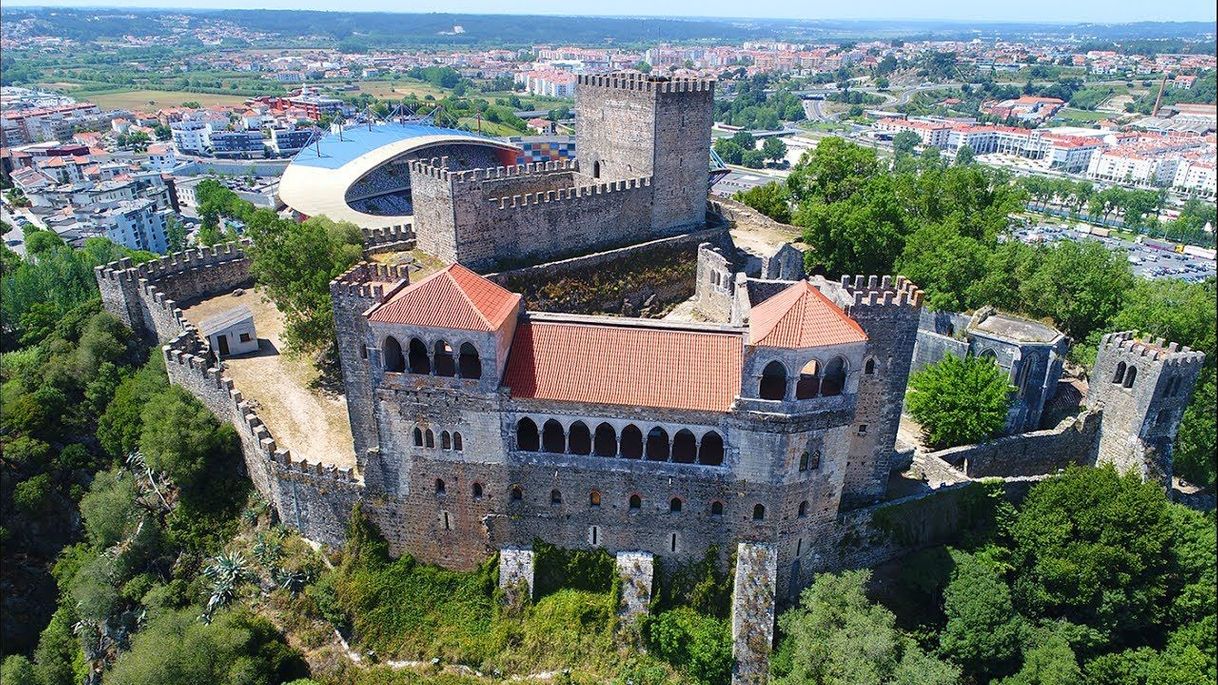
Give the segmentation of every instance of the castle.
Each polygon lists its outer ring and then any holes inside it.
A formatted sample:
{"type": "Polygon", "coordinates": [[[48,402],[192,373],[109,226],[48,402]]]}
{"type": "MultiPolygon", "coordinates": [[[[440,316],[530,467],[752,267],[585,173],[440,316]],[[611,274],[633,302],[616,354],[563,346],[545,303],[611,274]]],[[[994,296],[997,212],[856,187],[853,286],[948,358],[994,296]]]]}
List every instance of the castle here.
{"type": "MultiPolygon", "coordinates": [[[[789,601],[819,571],[879,563],[932,540],[891,540],[871,519],[887,495],[902,402],[924,318],[921,290],[901,276],[804,277],[800,251],[785,244],[758,258],[733,245],[727,229],[749,210],[705,201],[712,84],[631,77],[581,77],[577,113],[580,123],[579,164],[453,171],[431,163],[413,163],[416,221],[411,233],[366,231],[368,250],[416,245],[450,264],[413,283],[408,269],[363,262],[330,283],[343,380],[357,463],[354,470],[295,460],[230,380],[178,305],[249,283],[248,259],[239,245],[200,249],[137,266],[121,262],[96,270],[105,307],[137,331],[161,341],[169,376],[239,430],[249,476],[285,522],[321,543],[342,544],[346,519],[357,502],[384,532],[393,551],[452,568],[471,568],[500,551],[502,583],[531,578],[530,546],[535,538],[569,548],[603,548],[650,581],[652,558],[689,562],[713,547],[737,553],[734,632],[740,681],[761,679],[776,601],[789,601]],[[684,322],[532,311],[496,277],[471,270],[526,258],[537,260],[652,240],[676,240],[694,230],[719,230],[719,241],[698,247],[694,306],[701,320],[684,322]]],[[[1171,444],[1203,359],[1199,352],[1118,332],[1101,343],[1084,415],[1060,426],[928,456],[964,484],[979,476],[1042,476],[1067,464],[1111,462],[1167,483],[1171,473],[1171,444]]],[[[1051,376],[1060,340],[1033,344],[1051,376]]],[[[941,499],[950,510],[952,487],[910,496],[941,499]]],[[[912,526],[936,531],[953,518],[945,515],[912,526]]],[[[1035,427],[1020,413],[1018,430],[1035,427]]],[[[1025,403],[1039,414],[1043,397],[1025,403]]],[[[646,607],[645,591],[631,605],[646,607]]]]}

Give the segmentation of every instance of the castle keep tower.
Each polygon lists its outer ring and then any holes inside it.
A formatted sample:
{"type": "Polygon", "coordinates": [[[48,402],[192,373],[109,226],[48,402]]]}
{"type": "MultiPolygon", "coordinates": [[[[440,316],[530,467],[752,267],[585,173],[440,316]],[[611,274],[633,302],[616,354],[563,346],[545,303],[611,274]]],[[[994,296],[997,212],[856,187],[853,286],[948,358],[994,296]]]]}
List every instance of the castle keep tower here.
{"type": "Polygon", "coordinates": [[[1087,401],[1088,408],[1103,411],[1096,463],[1113,463],[1123,473],[1134,469],[1145,480],[1157,480],[1169,487],[1172,474],[1172,448],[1184,410],[1188,403],[1204,359],[1204,354],[1174,343],[1166,344],[1162,338],[1152,341],[1138,338],[1136,332],[1127,331],[1103,335],[1091,377],[1087,401]]]}
{"type": "Polygon", "coordinates": [[[652,176],[655,200],[652,210],[652,229],[661,232],[704,223],[709,175],[710,132],[713,122],[714,80],[668,79],[632,74],[580,75],[576,90],[576,151],[582,175],[601,182],[652,176]]]}

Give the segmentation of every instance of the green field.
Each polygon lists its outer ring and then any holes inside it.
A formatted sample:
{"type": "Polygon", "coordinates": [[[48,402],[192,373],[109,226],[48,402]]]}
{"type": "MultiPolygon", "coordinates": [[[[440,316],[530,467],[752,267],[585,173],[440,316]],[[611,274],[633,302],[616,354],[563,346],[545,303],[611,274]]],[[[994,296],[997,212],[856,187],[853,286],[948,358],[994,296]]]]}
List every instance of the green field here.
{"type": "Polygon", "coordinates": [[[368,80],[355,82],[360,88],[359,92],[369,94],[380,99],[399,99],[410,95],[414,95],[421,98],[431,94],[437,100],[450,93],[429,83],[413,79],[397,79],[395,80],[368,80]]]}
{"type": "Polygon", "coordinates": [[[103,109],[157,109],[167,107],[179,106],[184,102],[194,101],[204,106],[217,105],[240,105],[248,98],[237,95],[222,95],[176,91],[138,90],[88,95],[77,95],[81,99],[93,102],[103,109]]]}
{"type": "Polygon", "coordinates": [[[1086,122],[1096,122],[1113,117],[1113,113],[1107,112],[1092,111],[1070,108],[1064,108],[1056,115],[1059,119],[1086,122]]]}
{"type": "MultiPolygon", "coordinates": [[[[484,118],[481,122],[481,133],[489,135],[506,137],[527,135],[506,125],[488,121],[484,118]]],[[[473,117],[462,117],[459,121],[459,125],[472,131],[479,131],[479,123],[477,119],[473,117]]]]}

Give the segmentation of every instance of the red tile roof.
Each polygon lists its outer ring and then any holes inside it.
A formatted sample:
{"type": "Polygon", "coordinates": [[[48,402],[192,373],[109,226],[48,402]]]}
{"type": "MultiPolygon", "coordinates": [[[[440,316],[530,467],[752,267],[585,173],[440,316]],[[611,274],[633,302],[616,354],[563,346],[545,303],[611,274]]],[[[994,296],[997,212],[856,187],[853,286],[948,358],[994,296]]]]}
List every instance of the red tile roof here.
{"type": "Polygon", "coordinates": [[[752,309],[749,332],[750,344],[760,346],[792,348],[803,348],[851,343],[864,341],[868,338],[862,328],[816,288],[806,281],[800,281],[752,309]]]}
{"type": "Polygon", "coordinates": [[[606,324],[530,321],[517,327],[504,379],[513,397],[573,402],[721,412],[728,410],[739,392],[743,347],[742,335],[730,332],[693,331],[606,324]]]}
{"type": "Polygon", "coordinates": [[[388,323],[482,331],[496,331],[516,312],[521,296],[505,289],[459,264],[454,264],[404,289],[369,314],[369,320],[388,323]]]}

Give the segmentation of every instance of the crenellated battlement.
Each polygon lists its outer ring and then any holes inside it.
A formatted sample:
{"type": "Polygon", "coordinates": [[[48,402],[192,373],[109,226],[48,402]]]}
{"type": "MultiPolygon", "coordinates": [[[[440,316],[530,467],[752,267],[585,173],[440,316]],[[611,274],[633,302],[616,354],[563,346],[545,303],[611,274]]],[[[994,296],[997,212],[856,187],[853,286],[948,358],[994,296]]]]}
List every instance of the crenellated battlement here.
{"type": "Polygon", "coordinates": [[[840,284],[853,298],[852,306],[886,306],[890,305],[920,307],[923,299],[923,291],[905,277],[886,275],[881,277],[876,275],[842,275],[840,284]]]}
{"type": "Polygon", "coordinates": [[[533,193],[515,194],[508,196],[487,198],[487,201],[501,209],[511,209],[536,205],[569,201],[577,201],[584,198],[652,187],[652,177],[639,177],[622,180],[533,193]]]}
{"type": "Polygon", "coordinates": [[[457,184],[475,183],[485,181],[579,171],[578,160],[551,161],[461,170],[452,170],[447,167],[447,157],[432,157],[427,160],[411,160],[410,169],[412,175],[417,175],[457,184]]]}
{"type": "Polygon", "coordinates": [[[659,93],[713,92],[716,83],[715,79],[672,78],[656,77],[642,74],[628,73],[613,73],[615,74],[581,75],[577,76],[577,87],[584,86],[659,93]]]}
{"type": "Polygon", "coordinates": [[[408,265],[389,265],[372,262],[361,262],[331,281],[329,285],[332,296],[345,297],[383,301],[386,294],[410,283],[410,270],[408,265]]]}
{"type": "Polygon", "coordinates": [[[168,255],[140,264],[133,264],[130,258],[123,258],[117,261],[95,267],[95,272],[99,280],[120,281],[124,280],[137,281],[144,279],[153,282],[188,271],[246,259],[245,248],[251,243],[247,238],[235,243],[230,242],[212,246],[204,246],[168,255]]]}
{"type": "Polygon", "coordinates": [[[1135,330],[1110,333],[1102,336],[1100,344],[1100,352],[1123,352],[1129,355],[1148,358],[1174,368],[1199,367],[1204,363],[1204,352],[1193,351],[1190,347],[1173,342],[1167,342],[1162,338],[1144,338],[1135,330]]]}

